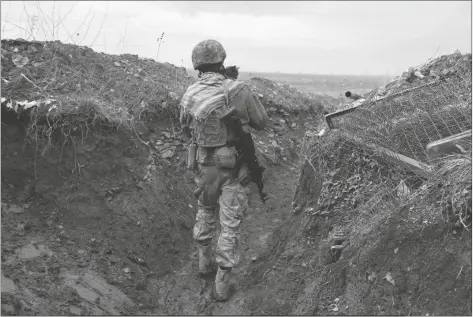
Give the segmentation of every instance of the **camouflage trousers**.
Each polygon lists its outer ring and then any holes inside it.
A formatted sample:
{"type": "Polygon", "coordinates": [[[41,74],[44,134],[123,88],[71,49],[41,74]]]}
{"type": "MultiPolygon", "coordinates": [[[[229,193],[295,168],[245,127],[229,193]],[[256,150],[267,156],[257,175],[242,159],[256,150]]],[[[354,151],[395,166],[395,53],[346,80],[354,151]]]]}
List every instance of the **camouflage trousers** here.
{"type": "Polygon", "coordinates": [[[221,228],[220,234],[218,238],[216,250],[216,263],[222,267],[235,267],[239,262],[239,252],[238,247],[240,236],[240,225],[247,210],[248,206],[248,187],[241,185],[248,182],[249,174],[247,167],[243,165],[237,176],[232,170],[220,168],[216,166],[205,166],[199,164],[196,178],[197,186],[202,191],[198,200],[198,210],[194,227],[193,232],[194,239],[199,243],[205,245],[211,243],[212,239],[215,235],[215,222],[219,217],[221,228]]]}

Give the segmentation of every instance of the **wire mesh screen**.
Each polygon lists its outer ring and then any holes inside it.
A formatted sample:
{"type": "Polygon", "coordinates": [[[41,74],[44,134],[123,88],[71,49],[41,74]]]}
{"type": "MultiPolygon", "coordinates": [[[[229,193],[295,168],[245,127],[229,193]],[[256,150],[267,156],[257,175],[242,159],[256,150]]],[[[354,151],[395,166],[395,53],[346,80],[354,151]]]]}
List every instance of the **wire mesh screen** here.
{"type": "MultiPolygon", "coordinates": [[[[370,97],[362,105],[352,112],[335,119],[335,126],[343,132],[361,138],[364,143],[368,142],[382,146],[396,152],[428,164],[434,163],[435,158],[428,155],[426,147],[431,142],[471,130],[472,126],[471,111],[471,64],[469,69],[464,69],[446,79],[441,79],[409,89],[394,93],[383,98],[370,97]]],[[[469,142],[465,141],[464,146],[468,147],[469,142]]]]}
{"type": "MultiPolygon", "coordinates": [[[[409,205],[413,208],[421,197],[431,197],[431,204],[445,215],[449,213],[454,216],[468,228],[471,223],[471,132],[472,127],[471,112],[471,54],[469,63],[456,63],[440,76],[412,85],[406,89],[400,85],[391,88],[388,94],[381,96],[372,92],[364,102],[353,111],[331,119],[331,126],[335,129],[321,136],[307,135],[301,147],[301,153],[323,181],[317,212],[357,212],[358,217],[369,219],[383,218],[381,210],[386,214],[409,205]],[[450,137],[456,137],[462,133],[467,135],[454,143],[460,146],[453,151],[437,153],[428,149],[429,144],[450,137]],[[443,200],[451,202],[446,205],[441,206],[443,200]]],[[[356,226],[356,221],[350,226],[356,226]]]]}

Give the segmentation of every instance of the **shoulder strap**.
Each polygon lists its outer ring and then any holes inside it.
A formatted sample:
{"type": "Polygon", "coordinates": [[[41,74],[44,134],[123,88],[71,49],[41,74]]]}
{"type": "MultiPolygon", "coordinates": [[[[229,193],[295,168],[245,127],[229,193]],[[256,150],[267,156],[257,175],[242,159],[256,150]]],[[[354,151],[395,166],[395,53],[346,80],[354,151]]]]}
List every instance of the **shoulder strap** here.
{"type": "Polygon", "coordinates": [[[223,80],[223,87],[226,100],[226,105],[228,109],[229,106],[229,92],[228,79],[224,79],[226,80],[223,80]]]}

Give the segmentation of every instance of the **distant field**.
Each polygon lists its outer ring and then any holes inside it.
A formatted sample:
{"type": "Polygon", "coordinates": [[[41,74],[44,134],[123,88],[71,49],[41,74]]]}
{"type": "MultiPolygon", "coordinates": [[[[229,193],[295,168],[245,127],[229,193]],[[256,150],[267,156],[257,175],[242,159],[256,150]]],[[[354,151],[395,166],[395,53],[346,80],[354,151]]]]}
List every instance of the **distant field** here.
{"type": "Polygon", "coordinates": [[[332,75],[292,74],[272,73],[240,72],[240,78],[245,80],[251,77],[264,77],[277,82],[288,84],[298,89],[319,94],[326,94],[333,97],[338,97],[344,94],[348,90],[363,94],[373,89],[384,85],[388,80],[383,76],[348,76],[332,75]]]}
{"type": "MultiPolygon", "coordinates": [[[[271,73],[253,72],[245,72],[241,71],[239,79],[248,80],[252,77],[264,77],[277,82],[288,84],[302,91],[306,91],[319,94],[325,94],[334,97],[339,97],[345,93],[348,90],[362,94],[384,85],[391,79],[384,76],[363,76],[349,75],[345,76],[337,75],[296,74],[271,73]]],[[[192,75],[196,74],[194,70],[187,70],[192,75]]]]}

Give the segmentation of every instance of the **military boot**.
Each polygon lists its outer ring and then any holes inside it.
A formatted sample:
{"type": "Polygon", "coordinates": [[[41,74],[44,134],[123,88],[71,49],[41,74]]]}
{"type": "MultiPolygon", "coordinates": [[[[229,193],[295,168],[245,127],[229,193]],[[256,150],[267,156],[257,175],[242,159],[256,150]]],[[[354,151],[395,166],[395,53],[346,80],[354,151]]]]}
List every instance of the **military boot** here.
{"type": "Polygon", "coordinates": [[[223,268],[219,267],[219,268],[216,275],[215,284],[215,296],[218,301],[227,301],[230,297],[230,284],[231,268],[223,268]]]}
{"type": "Polygon", "coordinates": [[[214,267],[213,254],[211,244],[203,245],[198,244],[199,254],[199,273],[203,275],[209,274],[210,273],[214,271],[214,267]]]}

